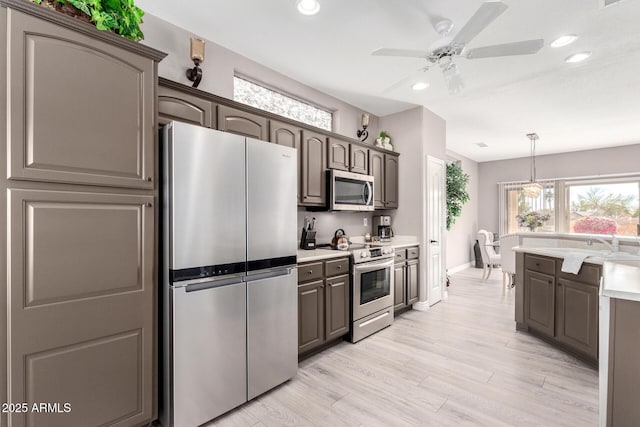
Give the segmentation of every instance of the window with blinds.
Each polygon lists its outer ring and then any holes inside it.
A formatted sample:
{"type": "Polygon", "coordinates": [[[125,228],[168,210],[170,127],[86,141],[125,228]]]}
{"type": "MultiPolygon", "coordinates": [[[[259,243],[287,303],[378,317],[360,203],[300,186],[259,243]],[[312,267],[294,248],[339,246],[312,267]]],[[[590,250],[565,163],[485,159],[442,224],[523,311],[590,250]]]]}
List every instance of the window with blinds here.
{"type": "Polygon", "coordinates": [[[544,187],[539,197],[535,199],[525,197],[522,191],[522,185],[528,181],[499,183],[499,234],[501,235],[525,231],[544,232],[542,231],[552,232],[556,230],[556,218],[555,199],[556,195],[555,180],[537,180],[544,187]],[[544,220],[537,222],[535,218],[544,219],[544,220]]]}

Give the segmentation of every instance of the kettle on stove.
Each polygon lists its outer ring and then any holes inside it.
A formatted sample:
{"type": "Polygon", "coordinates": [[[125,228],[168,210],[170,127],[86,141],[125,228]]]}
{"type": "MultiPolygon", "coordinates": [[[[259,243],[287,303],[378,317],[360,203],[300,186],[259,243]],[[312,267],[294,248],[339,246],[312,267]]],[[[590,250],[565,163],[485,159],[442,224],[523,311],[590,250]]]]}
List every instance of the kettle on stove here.
{"type": "Polygon", "coordinates": [[[331,244],[333,247],[339,250],[348,250],[349,246],[349,241],[343,229],[340,229],[336,230],[333,238],[331,244]]]}

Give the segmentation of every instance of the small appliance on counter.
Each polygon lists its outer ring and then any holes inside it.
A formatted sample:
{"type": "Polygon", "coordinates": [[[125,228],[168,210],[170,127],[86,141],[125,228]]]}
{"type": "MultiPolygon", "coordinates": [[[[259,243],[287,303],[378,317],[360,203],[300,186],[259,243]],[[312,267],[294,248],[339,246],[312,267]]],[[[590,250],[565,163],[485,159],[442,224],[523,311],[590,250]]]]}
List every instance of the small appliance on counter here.
{"type": "Polygon", "coordinates": [[[302,231],[301,239],[300,244],[300,249],[307,250],[312,250],[316,249],[316,238],[315,223],[316,221],[315,216],[310,223],[309,219],[305,216],[305,222],[302,231]]]}
{"type": "Polygon", "coordinates": [[[337,229],[331,242],[331,246],[335,249],[347,251],[350,246],[350,242],[343,229],[337,229]]]}
{"type": "Polygon", "coordinates": [[[390,241],[394,234],[393,230],[391,226],[391,216],[387,215],[382,215],[378,216],[373,216],[373,232],[377,234],[374,235],[378,236],[380,241],[390,241]]]}

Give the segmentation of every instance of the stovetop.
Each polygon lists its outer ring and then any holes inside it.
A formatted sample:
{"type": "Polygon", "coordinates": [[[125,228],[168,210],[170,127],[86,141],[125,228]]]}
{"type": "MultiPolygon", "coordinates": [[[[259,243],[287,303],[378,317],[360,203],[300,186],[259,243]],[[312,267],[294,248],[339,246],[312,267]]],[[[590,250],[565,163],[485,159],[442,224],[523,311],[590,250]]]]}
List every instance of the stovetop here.
{"type": "MultiPolygon", "coordinates": [[[[343,251],[351,254],[352,260],[355,263],[370,262],[378,259],[393,258],[395,250],[390,246],[384,246],[359,243],[351,243],[348,249],[343,251]]],[[[340,250],[329,244],[319,244],[316,248],[340,250]]]]}

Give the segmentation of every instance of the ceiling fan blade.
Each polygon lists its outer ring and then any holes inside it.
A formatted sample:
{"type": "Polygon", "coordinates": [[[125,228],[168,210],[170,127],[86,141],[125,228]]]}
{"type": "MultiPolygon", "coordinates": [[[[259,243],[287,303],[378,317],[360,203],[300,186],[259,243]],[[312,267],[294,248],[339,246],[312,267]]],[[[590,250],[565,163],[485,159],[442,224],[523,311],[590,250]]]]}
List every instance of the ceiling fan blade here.
{"type": "Polygon", "coordinates": [[[400,49],[382,48],[372,52],[371,55],[376,56],[384,56],[405,57],[426,58],[429,54],[429,52],[420,50],[400,49]]]}
{"type": "Polygon", "coordinates": [[[418,78],[430,68],[427,67],[423,67],[403,78],[392,85],[384,89],[381,93],[387,93],[392,91],[402,86],[408,85],[412,81],[418,78]]]}
{"type": "Polygon", "coordinates": [[[501,14],[509,7],[505,4],[498,1],[484,2],[467,23],[460,30],[453,39],[453,44],[466,45],[474,38],[501,14]]]}
{"type": "Polygon", "coordinates": [[[464,54],[467,59],[474,59],[505,56],[535,54],[544,46],[544,39],[537,39],[535,40],[531,40],[516,42],[494,45],[471,49],[464,54]]]}

